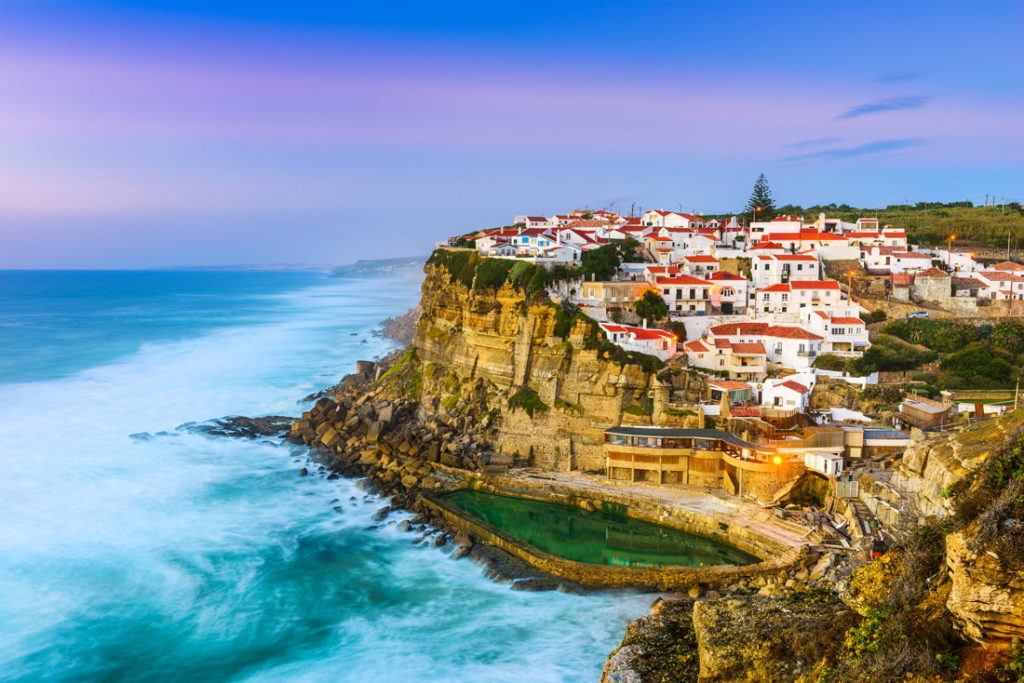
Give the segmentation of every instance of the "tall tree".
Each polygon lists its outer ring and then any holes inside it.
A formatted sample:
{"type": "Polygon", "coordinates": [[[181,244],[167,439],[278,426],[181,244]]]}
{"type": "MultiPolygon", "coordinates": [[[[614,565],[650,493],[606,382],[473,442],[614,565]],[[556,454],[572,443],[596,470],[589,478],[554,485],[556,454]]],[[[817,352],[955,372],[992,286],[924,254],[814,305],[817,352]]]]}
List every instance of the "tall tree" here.
{"type": "Polygon", "coordinates": [[[746,212],[750,217],[751,221],[769,219],[774,216],[775,206],[768,183],[763,173],[758,176],[751,195],[747,203],[746,212]]]}

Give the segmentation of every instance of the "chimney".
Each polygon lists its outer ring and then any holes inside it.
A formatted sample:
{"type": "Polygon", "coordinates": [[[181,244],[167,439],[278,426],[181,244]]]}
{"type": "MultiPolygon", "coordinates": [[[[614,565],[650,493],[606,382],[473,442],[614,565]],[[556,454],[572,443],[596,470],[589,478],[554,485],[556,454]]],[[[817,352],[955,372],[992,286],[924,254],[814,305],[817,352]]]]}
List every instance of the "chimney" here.
{"type": "Polygon", "coordinates": [[[642,328],[647,328],[647,320],[648,319],[644,318],[642,320],[642,328]]]}

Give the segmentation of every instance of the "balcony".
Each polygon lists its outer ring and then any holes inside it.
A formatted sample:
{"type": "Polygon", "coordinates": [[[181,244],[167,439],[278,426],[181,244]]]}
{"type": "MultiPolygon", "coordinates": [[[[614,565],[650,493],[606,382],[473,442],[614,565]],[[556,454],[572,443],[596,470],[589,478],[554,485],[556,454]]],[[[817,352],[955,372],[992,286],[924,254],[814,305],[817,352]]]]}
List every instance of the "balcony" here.
{"type": "Polygon", "coordinates": [[[798,350],[797,355],[801,357],[807,357],[812,358],[818,356],[818,351],[811,349],[805,350],[798,350]]]}

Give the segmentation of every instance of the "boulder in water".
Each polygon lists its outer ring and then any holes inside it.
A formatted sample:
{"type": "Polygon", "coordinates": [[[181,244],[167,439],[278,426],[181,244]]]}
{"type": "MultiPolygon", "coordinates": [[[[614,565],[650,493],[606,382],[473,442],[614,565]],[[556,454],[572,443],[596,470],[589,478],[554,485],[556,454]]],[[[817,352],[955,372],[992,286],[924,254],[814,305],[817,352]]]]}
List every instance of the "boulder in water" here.
{"type": "Polygon", "coordinates": [[[242,416],[229,416],[202,423],[185,423],[178,428],[214,436],[243,438],[277,437],[286,435],[294,418],[285,416],[266,416],[253,418],[242,416]]]}

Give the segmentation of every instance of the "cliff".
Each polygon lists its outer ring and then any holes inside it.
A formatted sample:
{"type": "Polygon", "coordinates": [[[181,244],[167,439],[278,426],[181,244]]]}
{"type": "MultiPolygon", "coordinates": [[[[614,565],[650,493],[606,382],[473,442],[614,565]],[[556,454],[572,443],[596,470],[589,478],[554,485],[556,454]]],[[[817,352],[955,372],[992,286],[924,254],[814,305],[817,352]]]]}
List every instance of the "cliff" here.
{"type": "Polygon", "coordinates": [[[529,295],[528,290],[505,280],[496,286],[481,286],[477,277],[471,282],[452,274],[446,265],[428,261],[420,306],[422,312],[403,372],[408,376],[392,390],[415,395],[426,414],[435,414],[445,420],[466,413],[491,416],[494,463],[527,463],[550,470],[599,470],[605,466],[601,449],[604,429],[622,422],[649,423],[661,381],[641,366],[609,358],[594,340],[594,325],[578,316],[566,320],[558,307],[529,295]],[[409,377],[420,379],[418,387],[409,386],[409,377]]]}

